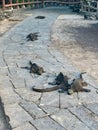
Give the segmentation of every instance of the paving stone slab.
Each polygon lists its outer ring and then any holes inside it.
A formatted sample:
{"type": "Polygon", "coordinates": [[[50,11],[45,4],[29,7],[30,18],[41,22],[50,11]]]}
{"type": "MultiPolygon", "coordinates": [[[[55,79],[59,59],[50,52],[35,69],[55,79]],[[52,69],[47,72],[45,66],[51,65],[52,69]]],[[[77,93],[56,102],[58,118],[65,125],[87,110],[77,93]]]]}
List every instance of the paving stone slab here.
{"type": "Polygon", "coordinates": [[[83,104],[87,103],[86,104],[92,103],[96,103],[98,100],[98,94],[96,93],[96,89],[90,86],[89,86],[86,88],[91,90],[92,91],[88,93],[84,92],[79,92],[78,94],[79,102],[83,103],[83,104]]]}
{"type": "Polygon", "coordinates": [[[72,66],[68,60],[69,59],[64,58],[61,54],[61,53],[56,50],[55,51],[54,49],[50,51],[51,53],[57,60],[59,62],[67,69],[67,71],[72,73],[73,71],[73,73],[78,72],[76,68],[72,66]]]}
{"type": "Polygon", "coordinates": [[[60,104],[61,108],[69,108],[70,107],[79,105],[80,103],[77,96],[77,93],[75,93],[72,95],[68,95],[66,91],[65,93],[60,93],[60,104]]]}
{"type": "Polygon", "coordinates": [[[35,130],[37,129],[33,127],[35,126],[33,126],[28,122],[24,122],[26,123],[22,124],[19,126],[11,130],[35,130]]]}
{"type": "Polygon", "coordinates": [[[16,103],[20,102],[21,98],[20,99],[19,95],[17,95],[13,89],[14,88],[8,87],[10,88],[6,87],[8,88],[4,88],[0,90],[0,95],[2,98],[2,102],[5,104],[12,104],[16,102],[18,102],[16,103]]]}
{"type": "Polygon", "coordinates": [[[8,75],[0,75],[0,89],[2,90],[4,88],[12,88],[10,80],[8,75]]]}
{"type": "Polygon", "coordinates": [[[41,100],[40,105],[45,105],[54,106],[59,108],[59,95],[58,91],[53,91],[55,92],[50,92],[46,93],[48,92],[44,93],[43,94],[41,100]]]}
{"type": "Polygon", "coordinates": [[[16,103],[14,104],[8,105],[7,104],[4,108],[7,116],[8,115],[10,119],[10,122],[8,123],[10,123],[12,128],[15,128],[23,124],[24,123],[28,122],[33,120],[33,118],[22,108],[16,103]]]}
{"type": "Polygon", "coordinates": [[[4,67],[2,68],[1,66],[0,71],[0,75],[1,73],[0,78],[2,78],[2,76],[7,76],[8,74],[8,67],[4,67]]]}
{"type": "Polygon", "coordinates": [[[85,124],[91,129],[93,130],[97,130],[98,128],[98,116],[93,113],[93,112],[82,106],[77,106],[79,107],[69,108],[69,110],[75,115],[85,124]]]}
{"type": "Polygon", "coordinates": [[[17,67],[15,71],[15,69],[10,69],[9,67],[12,77],[14,77],[22,79],[26,79],[26,77],[30,77],[30,75],[29,70],[22,69],[17,67]]]}
{"type": "Polygon", "coordinates": [[[12,84],[16,89],[21,88],[25,88],[26,86],[26,82],[24,78],[18,77],[11,75],[11,79],[10,80],[12,84]]]}
{"type": "Polygon", "coordinates": [[[16,75],[17,76],[18,69],[19,68],[15,67],[17,65],[9,67],[8,65],[8,71],[12,77],[13,76],[16,75]]]}
{"type": "Polygon", "coordinates": [[[16,58],[16,62],[18,66],[18,67],[22,67],[29,66],[29,61],[33,61],[34,63],[34,61],[37,57],[37,55],[31,51],[28,52],[30,53],[24,52],[19,54],[19,56],[18,54],[16,58]]]}
{"type": "Polygon", "coordinates": [[[46,118],[38,119],[33,121],[32,124],[34,124],[38,130],[47,130],[45,129],[50,130],[66,130],[66,128],[65,128],[53,120],[48,117],[44,117],[46,118]]]}
{"type": "Polygon", "coordinates": [[[98,83],[92,76],[88,75],[84,75],[84,77],[87,82],[91,87],[96,88],[97,91],[98,89],[98,83]]]}
{"type": "Polygon", "coordinates": [[[0,60],[1,58],[0,63],[0,69],[4,68],[5,67],[6,67],[5,63],[3,59],[2,55],[1,53],[0,60]]]}
{"type": "Polygon", "coordinates": [[[42,88],[44,84],[47,84],[48,77],[46,73],[47,72],[43,73],[41,74],[43,75],[38,75],[34,74],[36,75],[32,74],[33,77],[34,75],[34,78],[32,78],[35,85],[35,86],[39,86],[39,84],[42,88]]]}
{"type": "MultiPolygon", "coordinates": [[[[11,50],[11,45],[9,49],[9,47],[6,47],[5,51],[4,49],[4,56],[5,60],[9,60],[11,58],[9,57],[14,57],[15,59],[15,56],[19,55],[19,52],[15,46],[14,52],[12,48],[11,50]]],[[[10,63],[10,62],[9,61],[9,63],[10,63]]]]}
{"type": "Polygon", "coordinates": [[[20,104],[21,107],[25,109],[23,110],[25,110],[30,114],[32,118],[36,119],[41,118],[45,116],[46,116],[48,115],[44,112],[43,112],[39,106],[32,102],[21,101],[20,104]]]}
{"type": "Polygon", "coordinates": [[[67,110],[65,109],[66,110],[61,110],[60,112],[53,115],[51,117],[65,128],[69,130],[81,130],[85,129],[86,130],[90,130],[87,126],[76,117],[71,113],[67,110]]]}
{"type": "Polygon", "coordinates": [[[84,104],[85,107],[94,113],[98,116],[98,103],[90,103],[88,104],[84,104]]]}
{"type": "Polygon", "coordinates": [[[40,105],[41,109],[45,111],[47,114],[48,115],[53,115],[54,113],[58,113],[60,110],[60,108],[53,106],[54,107],[47,105],[42,105],[44,104],[40,105]]]}
{"type": "Polygon", "coordinates": [[[37,93],[33,91],[26,88],[19,88],[21,89],[16,89],[17,95],[18,93],[21,97],[23,99],[27,101],[31,101],[34,102],[38,101],[41,95],[41,93],[37,93]]]}

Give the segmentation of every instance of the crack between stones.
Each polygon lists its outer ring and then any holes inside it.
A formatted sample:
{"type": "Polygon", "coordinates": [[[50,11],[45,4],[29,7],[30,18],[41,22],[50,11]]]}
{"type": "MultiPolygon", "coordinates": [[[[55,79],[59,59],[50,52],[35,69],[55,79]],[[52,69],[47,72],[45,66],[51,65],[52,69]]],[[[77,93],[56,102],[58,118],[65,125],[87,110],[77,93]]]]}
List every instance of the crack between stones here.
{"type": "Polygon", "coordinates": [[[41,95],[39,99],[38,100],[38,105],[42,104],[41,103],[41,100],[43,96],[43,93],[41,93],[41,95]]]}
{"type": "Polygon", "coordinates": [[[5,51],[2,51],[2,55],[3,59],[4,62],[7,67],[9,74],[11,74],[8,64],[5,59],[4,52],[5,51]]]}
{"type": "Polygon", "coordinates": [[[14,88],[13,91],[23,100],[24,100],[22,96],[17,92],[16,91],[14,88]]]}
{"type": "Polygon", "coordinates": [[[27,102],[28,102],[30,101],[24,98],[14,89],[14,92],[23,100],[27,102]]]}
{"type": "Polygon", "coordinates": [[[30,124],[37,130],[38,130],[36,126],[29,121],[30,124]]]}
{"type": "Polygon", "coordinates": [[[63,126],[57,121],[55,120],[50,116],[50,120],[51,119],[56,122],[56,123],[62,127],[66,130],[69,130],[67,129],[63,126]]]}
{"type": "Polygon", "coordinates": [[[98,117],[98,114],[97,114],[94,112],[89,108],[85,105],[83,103],[83,107],[87,109],[93,114],[96,116],[97,115],[98,117]]]}
{"type": "Polygon", "coordinates": [[[45,115],[42,117],[38,117],[38,119],[48,117],[55,122],[66,130],[68,130],[64,128],[60,123],[56,121],[51,117],[52,115],[57,113],[57,112],[61,110],[58,110],[58,111],[50,114],[48,113],[43,109],[41,108],[43,107],[41,107],[36,104],[46,115],[45,115]]]}
{"type": "Polygon", "coordinates": [[[20,102],[19,105],[24,111],[26,111],[35,121],[36,117],[33,113],[31,116],[30,112],[25,109],[26,108],[22,106],[20,102]],[[34,116],[33,117],[33,115],[34,115],[34,116]]]}
{"type": "Polygon", "coordinates": [[[13,80],[8,80],[11,82],[13,89],[13,90],[22,100],[29,101],[25,99],[15,90],[16,88],[13,82],[11,81],[13,80]]]}
{"type": "MultiPolygon", "coordinates": [[[[56,123],[62,127],[66,130],[68,130],[57,121],[50,116],[52,115],[49,116],[50,118],[51,119],[56,122],[56,123]]],[[[55,113],[54,112],[54,114],[55,114],[55,113]]]]}
{"type": "Polygon", "coordinates": [[[21,109],[24,109],[24,111],[26,111],[34,120],[42,118],[44,118],[50,115],[51,114],[49,114],[42,110],[44,109],[41,108],[35,103],[39,109],[40,108],[45,114],[45,115],[37,117],[35,117],[37,116],[33,114],[31,115],[29,111],[25,109],[26,108],[20,104],[22,103],[19,103],[19,106],[23,108],[21,109]]]}
{"type": "Polygon", "coordinates": [[[15,90],[16,88],[13,82],[11,81],[13,80],[8,80],[11,82],[13,90],[21,99],[27,102],[28,102],[30,101],[25,99],[15,90]]]}
{"type": "Polygon", "coordinates": [[[11,79],[9,79],[9,80],[12,85],[13,89],[17,89],[16,88],[11,79]]]}

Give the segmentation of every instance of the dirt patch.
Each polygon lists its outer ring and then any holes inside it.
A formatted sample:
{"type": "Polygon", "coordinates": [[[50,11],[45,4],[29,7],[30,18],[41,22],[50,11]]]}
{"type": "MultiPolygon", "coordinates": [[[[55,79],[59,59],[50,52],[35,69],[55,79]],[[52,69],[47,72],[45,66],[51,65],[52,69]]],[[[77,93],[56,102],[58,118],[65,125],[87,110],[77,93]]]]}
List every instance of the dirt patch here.
{"type": "Polygon", "coordinates": [[[72,63],[75,66],[81,71],[85,71],[92,76],[98,81],[98,58],[97,60],[98,54],[98,21],[85,20],[81,17],[78,17],[73,15],[71,16],[62,16],[58,18],[53,27],[52,32],[51,38],[54,44],[52,45],[55,46],[60,52],[61,50],[62,54],[66,56],[72,63]]]}
{"type": "Polygon", "coordinates": [[[0,36],[1,36],[6,32],[12,28],[14,26],[21,21],[22,21],[29,16],[33,15],[32,14],[32,11],[29,9],[14,9],[11,15],[11,17],[9,17],[3,20],[0,20],[0,36]]]}

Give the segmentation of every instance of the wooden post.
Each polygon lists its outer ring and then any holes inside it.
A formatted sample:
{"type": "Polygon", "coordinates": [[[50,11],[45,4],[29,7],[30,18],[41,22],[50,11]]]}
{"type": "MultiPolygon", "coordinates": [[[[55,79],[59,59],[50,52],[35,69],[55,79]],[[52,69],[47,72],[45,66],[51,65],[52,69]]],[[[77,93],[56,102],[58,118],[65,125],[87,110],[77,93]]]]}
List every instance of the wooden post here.
{"type": "Polygon", "coordinates": [[[83,1],[81,0],[81,11],[83,11],[83,1]]]}
{"type": "Polygon", "coordinates": [[[42,0],[42,6],[44,9],[44,0],[42,0]]]}
{"type": "Polygon", "coordinates": [[[10,5],[11,9],[13,9],[12,4],[12,0],[9,0],[11,7],[10,5]]]}
{"type": "MultiPolygon", "coordinates": [[[[16,0],[16,4],[18,4],[18,0],[16,0]]],[[[19,5],[17,5],[17,9],[19,9],[19,5]]]]}
{"type": "Polygon", "coordinates": [[[24,1],[25,0],[22,0],[23,6],[22,4],[22,8],[25,8],[24,1]]]}
{"type": "Polygon", "coordinates": [[[90,2],[88,2],[88,14],[90,14],[90,2]]]}
{"type": "Polygon", "coordinates": [[[98,0],[97,2],[97,8],[96,6],[97,10],[96,15],[96,19],[98,19],[98,0]]]}
{"type": "Polygon", "coordinates": [[[97,2],[97,15],[98,13],[98,0],[97,2]]]}
{"type": "Polygon", "coordinates": [[[30,5],[30,0],[28,0],[28,8],[32,7],[30,5]]]}
{"type": "Polygon", "coordinates": [[[2,8],[5,9],[5,0],[2,0],[2,8]]]}

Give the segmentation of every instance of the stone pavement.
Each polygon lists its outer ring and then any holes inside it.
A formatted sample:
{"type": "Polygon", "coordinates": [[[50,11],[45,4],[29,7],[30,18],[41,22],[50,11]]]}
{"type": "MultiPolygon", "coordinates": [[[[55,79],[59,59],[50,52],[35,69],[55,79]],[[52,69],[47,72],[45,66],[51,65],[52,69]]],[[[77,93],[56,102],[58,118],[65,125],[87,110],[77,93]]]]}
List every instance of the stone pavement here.
{"type": "MultiPolygon", "coordinates": [[[[52,28],[58,16],[62,14],[66,14],[66,8],[46,8],[40,9],[32,10],[32,16],[26,19],[22,22],[17,25],[4,35],[0,40],[0,81],[0,95],[4,104],[5,114],[10,118],[9,122],[11,126],[12,130],[71,130],[98,130],[98,92],[97,94],[98,87],[93,78],[87,75],[84,75],[84,78],[90,85],[87,87],[91,89],[90,93],[78,93],[78,97],[76,93],[70,96],[65,93],[58,93],[58,91],[47,93],[38,93],[31,90],[32,86],[36,86],[37,88],[48,87],[53,87],[50,85],[48,85],[48,82],[52,82],[57,74],[60,72],[62,72],[72,78],[78,76],[79,72],[76,68],[71,65],[69,60],[65,57],[57,50],[52,46],[51,37],[52,39],[52,28]],[[44,68],[45,72],[40,76],[30,74],[28,70],[22,69],[21,68],[29,65],[30,60],[36,63],[44,68]],[[35,32],[39,32],[38,40],[34,41],[26,41],[26,37],[29,33],[33,33],[35,32]],[[35,17],[40,15],[47,17],[44,19],[35,19],[35,17]]],[[[72,17],[74,15],[68,14],[72,17]]],[[[77,17],[80,18],[80,16],[77,17]]]]}

